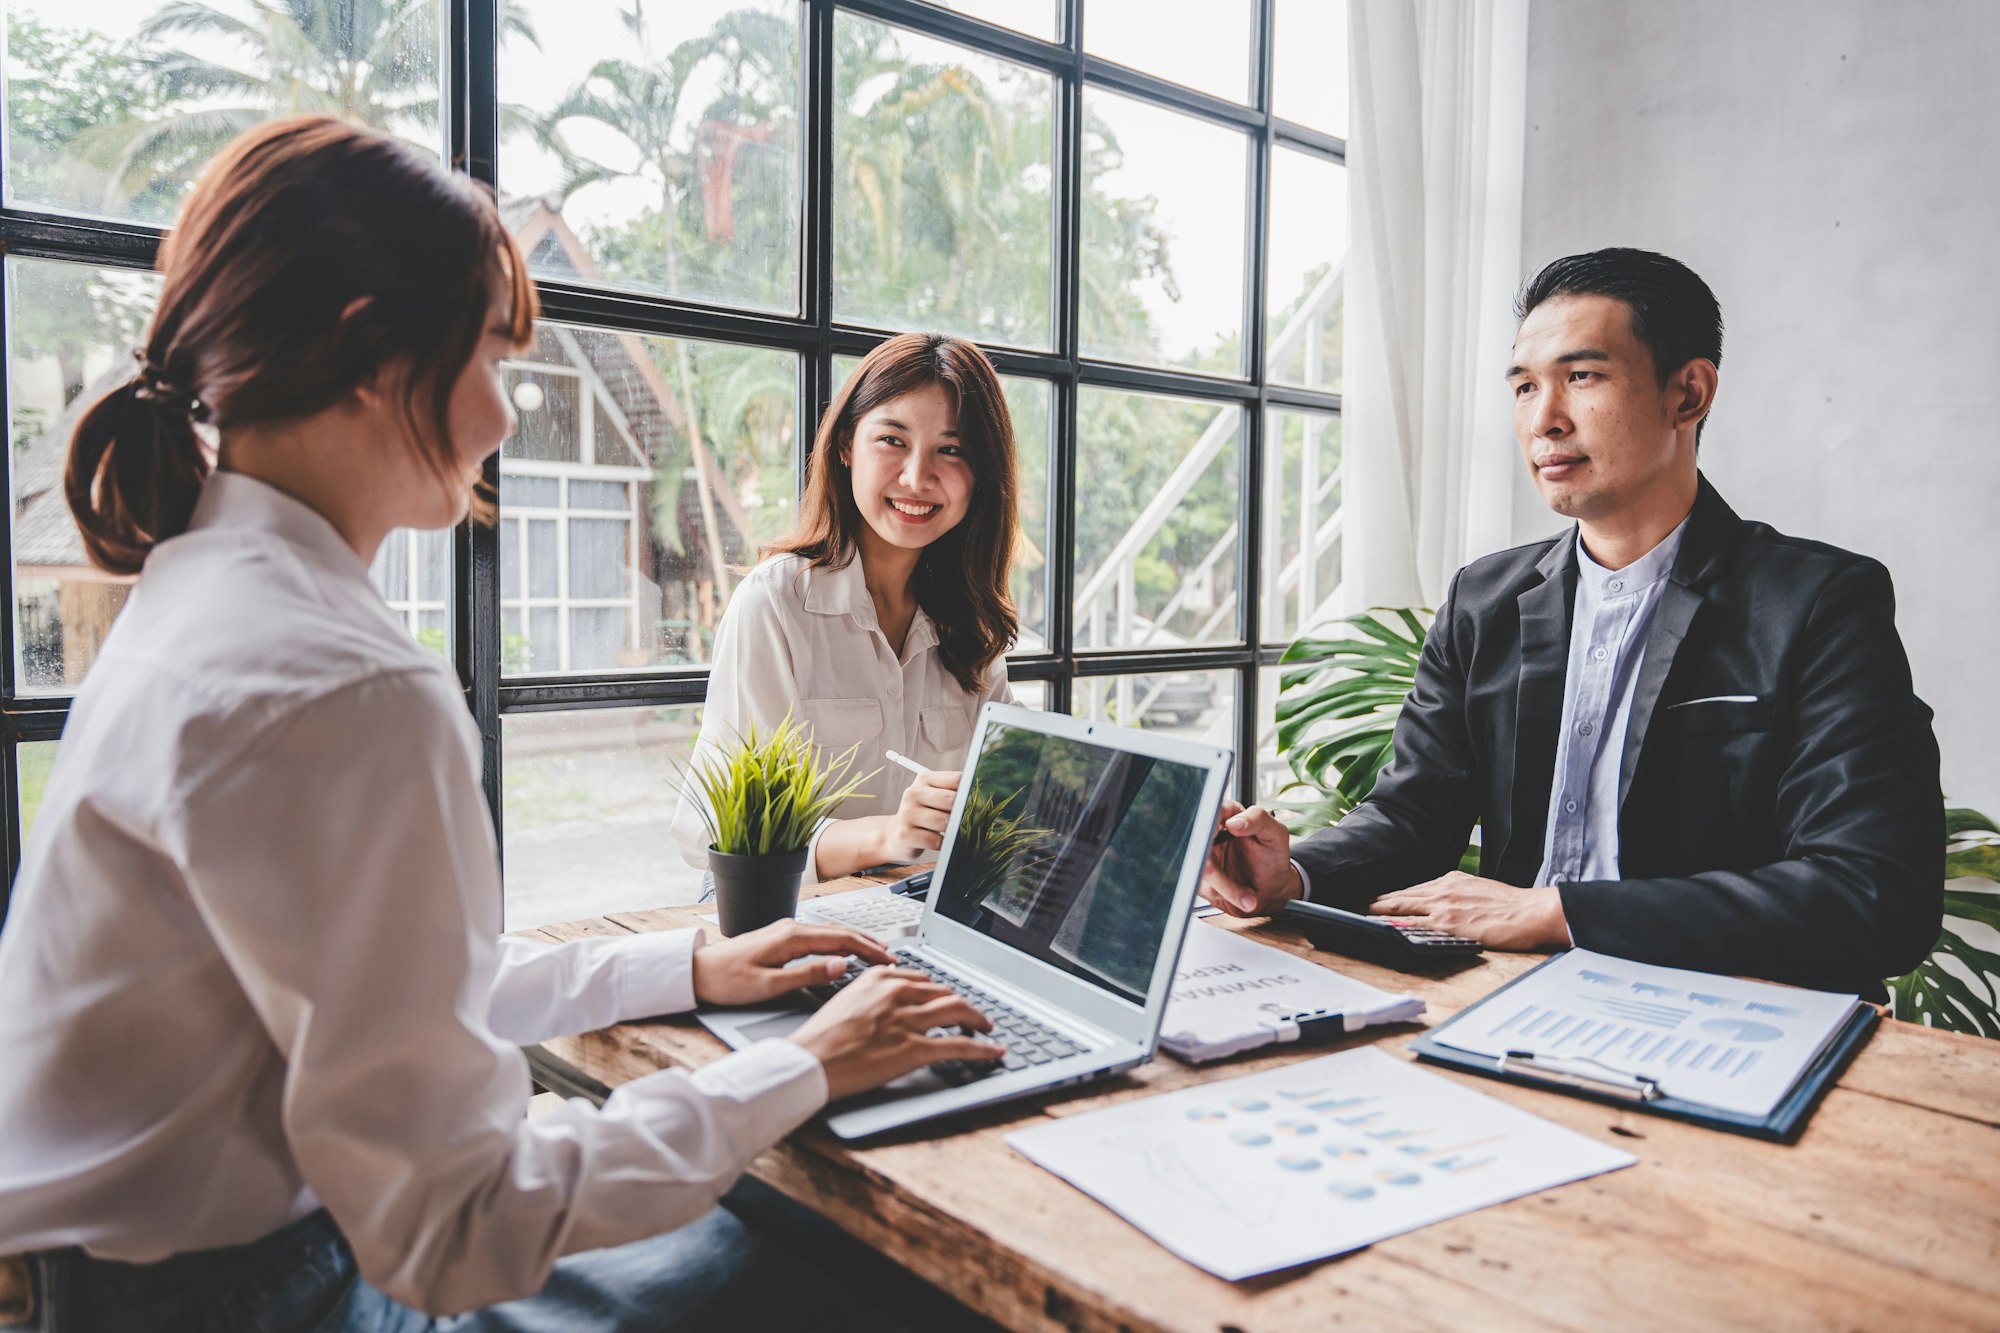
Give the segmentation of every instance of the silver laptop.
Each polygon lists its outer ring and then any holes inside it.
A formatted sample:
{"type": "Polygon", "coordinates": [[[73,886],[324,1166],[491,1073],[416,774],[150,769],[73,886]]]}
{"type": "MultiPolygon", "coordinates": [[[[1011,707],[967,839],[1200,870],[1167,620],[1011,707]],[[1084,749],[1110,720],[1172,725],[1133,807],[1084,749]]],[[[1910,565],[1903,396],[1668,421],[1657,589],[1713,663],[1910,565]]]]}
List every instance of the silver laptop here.
{"type": "MultiPolygon", "coordinates": [[[[982,712],[917,933],[891,946],[901,961],[952,985],[995,1021],[995,1037],[1010,1048],[1006,1061],[935,1066],[833,1107],[827,1122],[835,1134],[853,1138],[1129,1069],[1152,1057],[1233,757],[1231,751],[1134,730],[991,703],[982,712]]],[[[700,1021],[737,1049],[794,1030],[830,992],[781,1006],[703,1012],[700,1021]]]]}

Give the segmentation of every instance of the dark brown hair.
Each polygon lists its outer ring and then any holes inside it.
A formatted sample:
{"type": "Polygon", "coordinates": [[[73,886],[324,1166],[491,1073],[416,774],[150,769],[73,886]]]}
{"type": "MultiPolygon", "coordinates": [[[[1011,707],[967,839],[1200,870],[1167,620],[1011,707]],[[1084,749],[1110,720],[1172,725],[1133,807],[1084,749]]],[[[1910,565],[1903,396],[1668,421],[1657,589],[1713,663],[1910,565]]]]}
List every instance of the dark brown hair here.
{"type": "Polygon", "coordinates": [[[842,385],[822,418],[814,443],[798,527],[790,536],[765,548],[764,554],[795,553],[815,566],[841,568],[857,556],[859,535],[865,522],[854,500],[851,470],[846,457],[860,419],[881,404],[932,385],[942,386],[953,401],[961,447],[976,481],[966,518],[923,550],[912,583],[919,604],[936,625],[942,662],[966,691],[978,691],[989,667],[1015,643],[1019,618],[1006,585],[1018,521],[1018,484],[1011,418],[993,364],[974,343],[937,333],[907,333],[878,345],[842,385]]]}
{"type": "Polygon", "coordinates": [[[94,403],[72,435],[65,482],[67,498],[92,561],[115,574],[137,573],[153,546],[185,530],[212,462],[195,422],[222,428],[308,416],[333,405],[387,366],[403,367],[403,409],[413,447],[423,448],[441,476],[457,481],[448,426],[448,398],[484,334],[497,290],[509,290],[511,331],[527,344],[538,308],[525,263],[503,225],[490,192],[407,144],[329,117],[270,122],[238,136],[208,167],[159,250],[164,286],[132,379],[94,403]]]}

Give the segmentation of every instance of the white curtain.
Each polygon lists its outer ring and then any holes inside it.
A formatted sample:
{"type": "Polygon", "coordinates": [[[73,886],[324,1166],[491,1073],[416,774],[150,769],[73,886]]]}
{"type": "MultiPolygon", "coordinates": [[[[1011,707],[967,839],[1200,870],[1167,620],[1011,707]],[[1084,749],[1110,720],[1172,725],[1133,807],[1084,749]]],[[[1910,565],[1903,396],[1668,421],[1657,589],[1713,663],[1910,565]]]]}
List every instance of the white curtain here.
{"type": "Polygon", "coordinates": [[[1438,605],[1454,571],[1469,559],[1509,544],[1516,455],[1504,375],[1513,336],[1512,297],[1520,281],[1528,0],[1353,0],[1350,12],[1351,130],[1348,155],[1353,229],[1345,331],[1343,605],[1350,611],[1376,606],[1438,605]]]}

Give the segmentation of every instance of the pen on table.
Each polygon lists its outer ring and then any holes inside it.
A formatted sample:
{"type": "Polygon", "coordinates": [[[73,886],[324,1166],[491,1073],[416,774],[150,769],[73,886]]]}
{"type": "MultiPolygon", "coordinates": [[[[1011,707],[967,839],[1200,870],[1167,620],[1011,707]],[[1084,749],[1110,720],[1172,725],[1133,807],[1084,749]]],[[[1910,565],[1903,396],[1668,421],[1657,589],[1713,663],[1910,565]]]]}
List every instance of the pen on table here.
{"type": "Polygon", "coordinates": [[[930,771],[925,766],[893,749],[888,749],[885,756],[892,762],[920,776],[930,771]]]}
{"type": "Polygon", "coordinates": [[[1497,1063],[1501,1074],[1516,1072],[1596,1088],[1645,1101],[1656,1101],[1665,1095],[1657,1080],[1612,1066],[1588,1056],[1550,1056],[1522,1050],[1508,1050],[1497,1063]],[[1604,1072],[1592,1073],[1563,1066],[1587,1063],[1604,1072]]]}

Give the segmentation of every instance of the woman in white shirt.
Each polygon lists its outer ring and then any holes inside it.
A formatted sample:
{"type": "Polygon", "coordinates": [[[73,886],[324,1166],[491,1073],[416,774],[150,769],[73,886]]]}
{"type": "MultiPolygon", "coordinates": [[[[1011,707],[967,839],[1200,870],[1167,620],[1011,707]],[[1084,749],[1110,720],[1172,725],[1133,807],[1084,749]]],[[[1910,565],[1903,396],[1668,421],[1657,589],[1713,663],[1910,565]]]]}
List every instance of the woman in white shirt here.
{"type": "Polygon", "coordinates": [[[163,290],[136,375],[84,415],[73,439],[66,491],[91,557],[111,572],[143,572],[74,704],[0,945],[0,1291],[32,1286],[36,1318],[109,1333],[200,1327],[315,1330],[431,1327],[425,1316],[529,1297],[494,1319],[539,1318],[565,1328],[683,1327],[674,1263],[696,1268],[707,1320],[739,1325],[709,1280],[743,1258],[744,1232],[709,1210],[750,1161],[827,1102],[942,1058],[992,1058],[991,1043],[926,1035],[944,1025],[987,1026],[972,1008],[908,971],[878,967],[796,1032],[689,1073],[661,1072],[626,1084],[600,1110],[578,1101],[529,1121],[529,1076],[518,1044],[695,1004],[752,1002],[833,975],[837,962],[784,966],[808,952],[888,958],[867,936],[788,923],[713,945],[693,931],[557,946],[499,939],[501,888],[474,731],[456,677],[405,633],[368,582],[371,555],[394,527],[443,527],[464,517],[479,468],[513,427],[500,367],[531,338],[535,294],[489,194],[408,146],[327,118],[253,129],[213,163],[162,246],[163,290]],[[694,1222],[662,1250],[627,1244],[694,1222]],[[219,440],[215,473],[198,421],[219,440]]]}
{"type": "MultiPolygon", "coordinates": [[[[921,859],[940,849],[977,712],[989,700],[1011,701],[1003,656],[1016,639],[1018,620],[1006,583],[1017,527],[1017,477],[1012,422],[991,360],[970,342],[934,332],[894,336],[873,350],[846,380],[819,424],[797,531],[774,545],[734,592],[719,628],[695,764],[706,763],[752,727],[767,731],[790,713],[809,725],[822,759],[855,749],[855,774],[879,770],[814,836],[807,869],[821,880],[877,864],[921,859]],[[890,749],[912,758],[928,770],[917,777],[886,759],[890,749]]],[[[685,792],[674,822],[674,837],[689,865],[705,866],[708,842],[697,798],[685,792]]]]}

